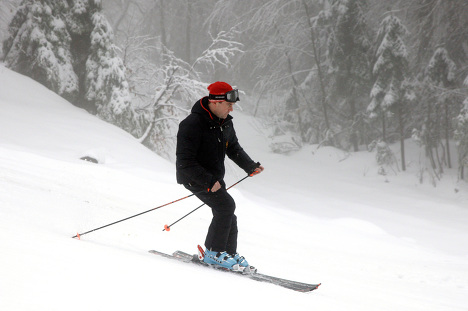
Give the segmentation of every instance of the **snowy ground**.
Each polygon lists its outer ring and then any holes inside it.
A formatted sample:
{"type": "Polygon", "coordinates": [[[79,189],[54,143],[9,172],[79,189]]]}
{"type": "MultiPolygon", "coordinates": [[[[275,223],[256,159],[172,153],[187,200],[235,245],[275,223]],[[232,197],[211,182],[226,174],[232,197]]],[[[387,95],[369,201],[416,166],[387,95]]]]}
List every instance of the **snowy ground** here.
{"type": "MultiPolygon", "coordinates": [[[[408,172],[384,177],[378,175],[374,155],[367,152],[347,154],[332,148],[309,147],[289,156],[269,153],[267,141],[254,120],[235,111],[233,116],[240,141],[251,156],[265,166],[264,173],[244,181],[230,191],[236,200],[240,231],[239,251],[262,272],[306,282],[323,284],[317,291],[305,294],[192,265],[172,261],[149,254],[149,249],[171,252],[177,249],[195,253],[197,244],[203,243],[210,216],[209,208],[202,208],[173,227],[170,232],[162,232],[163,226],[171,223],[200,204],[194,197],[84,236],[79,240],[70,238],[74,235],[144,211],[187,195],[187,191],[175,182],[174,165],[160,158],[137,143],[130,135],[85,113],[31,80],[0,66],[0,310],[141,310],[170,309],[175,310],[212,308],[230,310],[261,308],[269,310],[468,310],[468,184],[456,182],[455,173],[450,170],[436,188],[427,182],[420,186],[416,175],[419,170],[419,150],[410,142],[406,143],[410,151],[408,172]],[[96,157],[102,162],[97,165],[79,160],[84,154],[96,157]]],[[[227,183],[231,184],[245,175],[229,163],[227,183]]]]}

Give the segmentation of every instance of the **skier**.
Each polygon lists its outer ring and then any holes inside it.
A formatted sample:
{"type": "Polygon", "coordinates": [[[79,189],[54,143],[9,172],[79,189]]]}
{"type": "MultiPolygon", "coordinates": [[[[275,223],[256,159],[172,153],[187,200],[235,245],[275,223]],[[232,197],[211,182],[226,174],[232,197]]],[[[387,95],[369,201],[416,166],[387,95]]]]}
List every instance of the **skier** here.
{"type": "Polygon", "coordinates": [[[177,138],[176,163],[177,183],[182,184],[202,201],[212,209],[213,218],[208,230],[205,242],[206,251],[203,261],[209,264],[217,265],[234,270],[249,267],[248,261],[237,253],[237,239],[238,233],[237,218],[234,213],[236,206],[234,200],[227,191],[224,179],[225,171],[224,160],[226,155],[251,176],[261,173],[265,169],[262,165],[253,161],[239,144],[233,125],[232,118],[229,114],[233,110],[233,106],[239,99],[238,89],[234,89],[227,83],[218,81],[208,86],[209,95],[196,102],[192,108],[191,113],[180,123],[177,138]]]}

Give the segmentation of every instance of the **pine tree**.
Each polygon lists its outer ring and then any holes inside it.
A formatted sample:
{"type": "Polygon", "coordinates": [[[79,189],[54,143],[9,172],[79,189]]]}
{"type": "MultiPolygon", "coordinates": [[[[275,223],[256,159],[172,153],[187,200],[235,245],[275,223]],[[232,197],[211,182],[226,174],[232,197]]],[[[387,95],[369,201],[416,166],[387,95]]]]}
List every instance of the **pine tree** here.
{"type": "Polygon", "coordinates": [[[324,16],[325,24],[329,24],[328,49],[327,58],[330,65],[329,74],[332,78],[333,88],[337,102],[345,102],[343,109],[349,119],[346,122],[350,128],[350,139],[355,151],[358,151],[358,138],[357,134],[358,128],[354,122],[360,110],[359,103],[359,98],[368,93],[369,87],[369,75],[368,52],[370,48],[370,44],[368,38],[369,31],[365,17],[365,13],[367,6],[367,0],[330,0],[331,7],[320,15],[324,16]]]}
{"type": "Polygon", "coordinates": [[[104,120],[118,125],[127,130],[131,129],[134,125],[132,121],[134,117],[134,113],[131,108],[130,97],[128,86],[125,76],[125,70],[121,58],[117,56],[116,47],[113,42],[113,34],[109,24],[105,18],[101,13],[97,12],[92,15],[92,23],[94,27],[90,35],[90,44],[89,55],[86,62],[86,71],[85,86],[87,91],[86,96],[86,100],[95,104],[97,109],[98,116],[104,120]]]}
{"type": "MultiPolygon", "coordinates": [[[[451,131],[450,126],[451,122],[450,111],[450,105],[452,102],[450,90],[455,87],[455,76],[457,68],[454,62],[450,58],[446,49],[444,48],[438,48],[434,53],[426,69],[427,81],[428,86],[435,99],[436,105],[443,107],[444,111],[444,122],[443,120],[445,130],[446,150],[449,169],[451,168],[451,164],[449,142],[451,131]]],[[[426,104],[431,105],[431,101],[426,104]]],[[[439,118],[437,114],[437,123],[439,118]]]]}
{"type": "Polygon", "coordinates": [[[468,60],[468,55],[466,52],[466,39],[468,36],[468,2],[465,0],[452,0],[448,1],[430,0],[414,0],[410,1],[402,2],[408,13],[408,21],[414,31],[412,35],[412,40],[415,50],[415,62],[418,69],[423,69],[425,65],[431,57],[431,53],[439,46],[444,45],[449,52],[452,59],[458,64],[465,64],[468,60]]]}
{"type": "Polygon", "coordinates": [[[10,36],[3,44],[4,61],[7,67],[25,75],[29,76],[65,98],[72,100],[76,98],[78,91],[78,79],[73,70],[70,49],[71,40],[61,14],[66,9],[66,5],[63,1],[41,0],[23,0],[9,27],[10,36]]]}
{"type": "Polygon", "coordinates": [[[404,82],[407,74],[408,58],[408,53],[403,38],[407,33],[406,29],[397,17],[390,15],[384,19],[381,23],[377,36],[378,47],[376,53],[376,60],[373,69],[375,81],[370,94],[371,98],[371,102],[368,107],[368,112],[373,116],[380,115],[382,119],[383,137],[384,142],[386,142],[386,118],[389,113],[396,112],[398,116],[399,126],[402,162],[402,169],[405,170],[404,143],[404,111],[403,107],[405,94],[404,82]]]}
{"type": "Polygon", "coordinates": [[[86,94],[87,92],[85,84],[86,72],[86,62],[89,54],[90,44],[90,34],[93,28],[93,26],[91,18],[94,13],[100,11],[100,1],[78,0],[67,0],[70,9],[65,13],[67,24],[67,28],[72,39],[71,44],[71,50],[74,70],[78,77],[79,81],[79,99],[73,103],[93,114],[97,114],[97,110],[95,104],[86,100],[86,94]]]}
{"type": "Polygon", "coordinates": [[[101,0],[70,0],[64,1],[42,0],[24,0],[9,26],[10,37],[3,44],[4,57],[7,66],[38,81],[53,91],[63,96],[76,105],[85,108],[91,113],[95,113],[104,120],[119,126],[129,132],[133,133],[137,132],[138,123],[131,105],[129,92],[122,60],[118,57],[114,43],[112,30],[106,19],[101,13],[101,0]]]}
{"type": "MultiPolygon", "coordinates": [[[[464,101],[464,106],[461,110],[457,118],[456,128],[455,133],[455,140],[457,141],[458,151],[459,171],[459,175],[460,179],[464,179],[464,168],[468,166],[468,96],[464,101]]],[[[464,85],[468,87],[468,75],[464,81],[464,85]]]]}
{"type": "Polygon", "coordinates": [[[113,32],[109,23],[102,13],[101,0],[67,0],[70,8],[67,14],[67,25],[72,39],[71,46],[73,54],[73,60],[75,71],[79,77],[80,87],[80,98],[79,105],[91,112],[97,114],[101,119],[114,124],[133,134],[137,131],[138,125],[134,111],[131,106],[131,101],[122,60],[117,54],[117,49],[114,43],[113,32]]]}

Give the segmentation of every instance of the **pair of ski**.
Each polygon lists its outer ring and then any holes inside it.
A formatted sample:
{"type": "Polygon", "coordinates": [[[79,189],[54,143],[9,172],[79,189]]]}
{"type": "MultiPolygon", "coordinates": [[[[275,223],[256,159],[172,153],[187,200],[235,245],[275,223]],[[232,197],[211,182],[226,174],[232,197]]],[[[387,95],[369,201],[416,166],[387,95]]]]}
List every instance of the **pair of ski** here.
{"type": "Polygon", "coordinates": [[[161,252],[154,250],[148,251],[153,254],[187,263],[191,263],[207,267],[212,267],[224,271],[233,273],[237,275],[249,278],[256,281],[264,282],[269,283],[293,290],[300,292],[309,292],[314,290],[318,288],[321,284],[309,284],[275,277],[263,274],[256,272],[250,272],[244,273],[237,271],[226,269],[213,265],[207,264],[200,260],[199,255],[191,255],[187,253],[180,251],[175,251],[172,255],[161,252]]]}

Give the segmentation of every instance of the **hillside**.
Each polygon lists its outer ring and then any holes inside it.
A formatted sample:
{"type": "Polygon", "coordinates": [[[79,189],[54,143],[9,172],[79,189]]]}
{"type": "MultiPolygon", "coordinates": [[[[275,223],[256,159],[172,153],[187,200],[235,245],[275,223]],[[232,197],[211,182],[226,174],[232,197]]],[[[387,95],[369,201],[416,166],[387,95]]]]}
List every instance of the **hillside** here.
{"type": "MultiPolygon", "coordinates": [[[[176,225],[170,232],[162,232],[164,224],[171,223],[199,205],[199,201],[193,197],[141,216],[83,236],[79,241],[71,236],[98,227],[188,195],[187,191],[175,182],[174,165],[141,146],[131,135],[84,112],[30,79],[0,66],[0,310],[132,310],[147,309],[198,310],[202,308],[292,310],[466,310],[468,293],[468,189],[467,183],[457,183],[454,170],[449,170],[435,188],[430,183],[418,184],[419,149],[408,140],[408,172],[379,176],[373,153],[363,152],[350,154],[328,147],[309,146],[291,155],[272,154],[258,122],[236,110],[232,113],[240,142],[255,161],[260,161],[266,168],[262,174],[244,181],[230,191],[236,200],[240,234],[239,250],[260,272],[323,285],[316,291],[304,294],[191,265],[175,262],[149,254],[148,250],[196,252],[195,245],[203,243],[211,215],[209,208],[202,208],[176,225]],[[87,155],[97,158],[100,164],[93,164],[79,159],[87,155]]],[[[228,186],[245,175],[228,160],[228,186]]]]}

